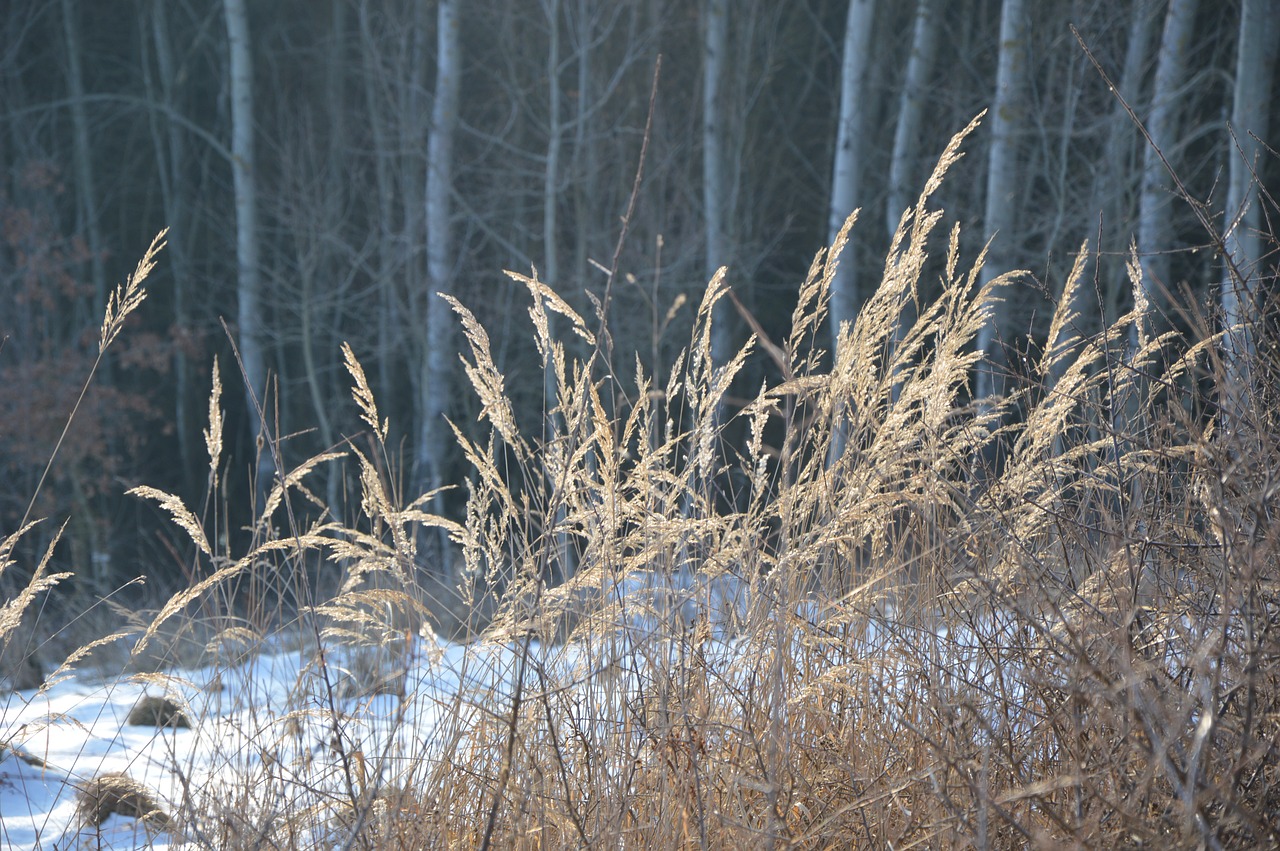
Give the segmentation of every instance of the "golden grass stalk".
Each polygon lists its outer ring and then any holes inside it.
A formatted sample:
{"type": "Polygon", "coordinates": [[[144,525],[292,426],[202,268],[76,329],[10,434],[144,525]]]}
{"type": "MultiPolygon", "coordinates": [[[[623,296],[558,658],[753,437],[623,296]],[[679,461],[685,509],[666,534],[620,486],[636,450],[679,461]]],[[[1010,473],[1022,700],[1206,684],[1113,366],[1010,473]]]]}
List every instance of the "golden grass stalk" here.
{"type": "Polygon", "coordinates": [[[388,421],[380,421],[374,397],[362,367],[348,344],[344,342],[342,348],[344,364],[354,380],[353,397],[361,411],[362,418],[377,438],[385,443],[389,426],[388,421]]]}
{"type": "Polygon", "coordinates": [[[108,302],[100,332],[99,352],[74,404],[66,419],[63,429],[38,480],[19,526],[25,527],[38,497],[88,389],[96,375],[107,349],[119,334],[128,316],[139,307],[145,298],[145,292],[142,285],[154,268],[156,257],[165,244],[162,240],[167,233],[167,227],[157,234],[125,285],[118,285],[108,302]]]}
{"type": "Polygon", "coordinates": [[[222,389],[218,359],[213,359],[211,389],[209,400],[209,426],[202,431],[210,463],[209,470],[211,489],[216,487],[217,471],[220,462],[223,446],[224,412],[220,405],[222,389]]]}
{"type": "Polygon", "coordinates": [[[124,285],[118,285],[108,299],[100,332],[99,354],[104,353],[121,331],[128,316],[140,306],[146,297],[146,292],[142,285],[155,267],[158,254],[165,246],[164,238],[167,234],[169,228],[164,228],[154,238],[137,265],[133,274],[128,277],[124,285]]]}

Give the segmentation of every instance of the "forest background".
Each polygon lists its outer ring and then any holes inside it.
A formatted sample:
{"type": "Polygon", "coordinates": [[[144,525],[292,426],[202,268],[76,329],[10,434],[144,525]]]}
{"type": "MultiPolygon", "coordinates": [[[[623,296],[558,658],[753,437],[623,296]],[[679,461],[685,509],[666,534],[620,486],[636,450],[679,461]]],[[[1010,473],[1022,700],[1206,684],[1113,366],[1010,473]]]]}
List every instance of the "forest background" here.
{"type": "MultiPolygon", "coordinates": [[[[346,340],[366,369],[399,454],[385,474],[405,501],[467,475],[444,418],[471,434],[481,410],[463,375],[455,317],[436,293],[453,293],[488,329],[517,414],[528,424],[544,416],[547,387],[523,323],[530,296],[504,269],[537,274],[583,316],[609,291],[612,370],[629,376],[639,361],[658,387],[691,328],[700,292],[721,264],[740,310],[722,302],[714,351],[723,359],[754,329],[781,338],[811,260],[855,207],[863,209],[832,294],[832,323],[851,319],[879,277],[890,237],[948,139],[985,109],[989,112],[935,201],[963,230],[967,257],[992,239],[985,276],[1025,267],[979,340],[992,366],[974,374],[975,398],[1034,355],[1054,300],[1086,239],[1089,267],[1081,340],[1130,309],[1135,295],[1123,265],[1135,243],[1158,321],[1178,328],[1195,316],[1261,316],[1272,293],[1247,286],[1275,264],[1256,187],[1276,186],[1280,163],[1270,150],[1280,12],[1274,0],[966,0],[959,2],[708,0],[385,0],[226,0],[8,0],[0,20],[0,488],[0,530],[15,531],[26,517],[71,518],[54,563],[77,574],[64,591],[100,596],[145,573],[153,592],[182,585],[190,548],[160,508],[123,493],[146,483],[201,506],[210,482],[202,432],[214,358],[243,391],[225,395],[229,429],[215,528],[234,541],[254,516],[252,484],[273,474],[255,398],[288,466],[362,437],[360,413],[350,402],[340,346],[346,340]],[[111,290],[162,227],[169,243],[148,285],[150,296],[102,364],[42,486],[38,484],[98,351],[98,329],[111,290]],[[1233,285],[1210,232],[1220,234],[1244,277],[1233,285]]],[[[346,517],[356,469],[338,462],[312,474],[313,510],[346,517]]],[[[779,376],[763,355],[743,369],[741,397],[779,376]]],[[[45,551],[55,523],[23,538],[31,553],[45,551]]],[[[441,512],[460,513],[465,489],[443,494],[441,512]]],[[[437,571],[448,559],[425,549],[426,567],[437,571]]]]}

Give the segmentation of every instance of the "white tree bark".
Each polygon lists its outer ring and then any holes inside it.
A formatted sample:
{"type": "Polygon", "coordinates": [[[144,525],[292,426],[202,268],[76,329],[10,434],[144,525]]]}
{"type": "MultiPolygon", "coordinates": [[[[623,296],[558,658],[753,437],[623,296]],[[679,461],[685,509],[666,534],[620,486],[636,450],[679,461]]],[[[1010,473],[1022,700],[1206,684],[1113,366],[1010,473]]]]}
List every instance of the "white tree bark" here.
{"type": "Polygon", "coordinates": [[[451,196],[453,177],[453,145],[458,116],[458,101],[461,66],[458,0],[440,0],[437,19],[437,68],[428,144],[425,202],[427,238],[427,332],[419,390],[419,436],[416,457],[418,487],[424,491],[442,486],[444,482],[444,464],[448,454],[449,434],[445,419],[448,398],[454,389],[451,385],[452,369],[456,356],[451,340],[454,318],[450,307],[440,294],[451,294],[453,289],[453,251],[451,239],[451,196]]]}
{"type": "Polygon", "coordinates": [[[1262,166],[1265,151],[1259,139],[1265,139],[1270,115],[1271,83],[1280,41],[1280,0],[1244,0],[1241,16],[1231,123],[1233,137],[1229,154],[1229,179],[1224,240],[1228,258],[1221,291],[1223,321],[1228,330],[1224,340],[1224,353],[1238,404],[1245,404],[1250,382],[1248,360],[1253,351],[1252,322],[1259,316],[1258,289],[1260,266],[1263,250],[1260,235],[1263,223],[1258,196],[1256,170],[1262,166]]]}
{"type": "MultiPolygon", "coordinates": [[[[919,137],[924,113],[925,95],[933,69],[941,23],[936,0],[917,0],[911,50],[899,99],[898,115],[890,161],[886,213],[887,231],[891,241],[904,211],[914,202],[914,163],[919,160],[919,137]]],[[[899,316],[893,337],[895,345],[900,341],[904,329],[914,318],[915,304],[904,305],[904,315],[899,316]]],[[[896,402],[899,389],[895,384],[893,396],[896,402]]]]}
{"type": "Polygon", "coordinates": [[[574,157],[577,167],[573,198],[575,231],[574,250],[574,280],[583,286],[588,279],[588,244],[591,232],[589,212],[592,200],[596,198],[596,151],[598,144],[596,134],[588,134],[589,114],[594,95],[591,61],[594,35],[592,31],[593,20],[590,14],[591,4],[586,0],[576,0],[576,28],[577,40],[576,63],[578,96],[575,105],[574,128],[574,157]]]}
{"type": "MultiPolygon", "coordinates": [[[[99,201],[95,186],[88,116],[86,108],[81,55],[83,50],[78,21],[79,7],[70,0],[62,0],[61,9],[67,59],[67,76],[70,112],[72,121],[75,186],[79,227],[87,235],[94,316],[101,320],[105,311],[108,291],[104,263],[104,244],[99,216],[99,201]]],[[[97,525],[90,523],[83,527],[88,530],[87,541],[90,551],[94,585],[99,588],[107,588],[111,562],[110,544],[98,533],[97,525]]],[[[109,386],[113,381],[110,360],[102,365],[99,381],[109,386]]]]}
{"type": "MultiPolygon", "coordinates": [[[[561,288],[558,236],[559,230],[558,208],[561,186],[561,154],[565,129],[562,114],[563,97],[560,84],[561,60],[560,38],[561,0],[542,0],[549,31],[549,37],[546,68],[548,79],[548,139],[544,165],[543,198],[543,281],[553,288],[561,288]]],[[[571,540],[568,535],[560,534],[553,537],[553,550],[548,559],[548,583],[555,585],[572,575],[575,569],[571,540]]],[[[552,412],[556,406],[558,390],[554,369],[543,370],[545,437],[550,441],[560,441],[564,431],[562,420],[552,412]]],[[[550,521],[559,526],[567,515],[563,494],[552,493],[556,511],[550,521]]],[[[553,336],[556,323],[553,317],[547,317],[553,336]]],[[[579,91],[579,98],[585,97],[585,91],[579,91]]],[[[553,489],[561,483],[552,482],[553,489]]]]}
{"type": "MultiPolygon", "coordinates": [[[[1003,0],[1001,14],[1000,37],[995,97],[990,112],[992,140],[989,151],[984,220],[984,231],[987,238],[993,240],[990,253],[979,277],[983,285],[1009,270],[1013,247],[1018,237],[1016,223],[1020,190],[1020,171],[1016,138],[1023,119],[1024,98],[1023,87],[1026,70],[1026,0],[1003,0]]],[[[985,356],[985,362],[979,365],[974,395],[980,399],[1001,391],[1000,377],[1005,361],[1004,354],[997,342],[998,334],[1007,327],[1007,302],[1001,301],[994,306],[991,320],[977,334],[976,346],[985,356]]]]}
{"type": "Polygon", "coordinates": [[[398,250],[397,234],[393,227],[396,187],[392,178],[392,161],[396,154],[391,140],[395,138],[395,126],[385,105],[390,98],[382,94],[385,88],[384,56],[373,30],[372,11],[369,3],[360,3],[358,13],[358,22],[360,33],[361,78],[366,122],[372,142],[375,184],[377,197],[376,232],[377,247],[372,256],[378,296],[378,325],[377,370],[375,386],[380,404],[389,404],[392,397],[393,349],[399,324],[399,319],[393,286],[395,262],[398,250]]]}
{"type": "Polygon", "coordinates": [[[560,23],[561,11],[560,0],[544,0],[543,7],[549,30],[547,62],[548,86],[548,140],[544,163],[543,198],[543,281],[554,287],[559,285],[558,228],[558,207],[563,126],[562,117],[562,94],[559,79],[561,59],[560,52],[560,23]]]}
{"type": "MultiPolygon", "coordinates": [[[[720,267],[727,264],[726,214],[728,199],[726,163],[725,117],[722,104],[728,57],[728,12],[726,0],[706,0],[704,7],[703,165],[703,192],[706,246],[704,271],[708,282],[720,267]]],[[[723,364],[730,358],[732,344],[722,302],[716,310],[712,339],[712,357],[714,363],[723,364]]]]}
{"type": "Polygon", "coordinates": [[[925,95],[933,69],[942,19],[937,8],[938,0],[918,0],[913,30],[911,50],[899,99],[899,106],[890,163],[886,214],[887,230],[890,237],[894,234],[902,214],[915,200],[913,164],[919,160],[919,136],[924,113],[925,95]]]}
{"type": "MultiPolygon", "coordinates": [[[[858,203],[860,191],[859,178],[867,109],[866,79],[870,64],[870,45],[874,19],[875,4],[870,0],[850,0],[844,38],[841,77],[841,93],[837,145],[834,157],[831,196],[828,221],[828,244],[833,242],[837,233],[858,203]]],[[[830,306],[830,323],[833,352],[841,323],[853,320],[860,304],[855,269],[856,260],[851,246],[846,248],[832,286],[830,306]]]]}
{"type": "MultiPolygon", "coordinates": [[[[1188,49],[1199,0],[1170,0],[1166,14],[1153,86],[1152,99],[1146,127],[1150,140],[1144,152],[1142,186],[1139,201],[1139,225],[1137,242],[1140,253],[1146,302],[1157,310],[1164,302],[1163,294],[1173,288],[1168,275],[1169,263],[1164,253],[1169,247],[1168,236],[1171,230],[1172,180],[1161,154],[1171,162],[1175,161],[1177,151],[1179,90],[1185,78],[1188,49]]],[[[1131,347],[1138,347],[1140,332],[1136,323],[1131,332],[1131,347]]]]}
{"type": "Polygon", "coordinates": [[[263,445],[258,454],[257,467],[257,488],[260,496],[266,489],[274,470],[271,454],[265,446],[266,424],[255,412],[266,405],[267,368],[262,328],[261,280],[257,220],[257,184],[255,171],[253,77],[249,24],[245,0],[223,0],[229,45],[234,199],[236,215],[236,240],[238,327],[238,346],[244,369],[248,377],[247,400],[255,434],[263,445]]]}
{"type": "MultiPolygon", "coordinates": [[[[1118,182],[1132,168],[1136,171],[1133,161],[1136,132],[1123,104],[1136,105],[1140,96],[1144,74],[1148,66],[1150,48],[1156,17],[1144,4],[1136,4],[1132,12],[1121,75],[1117,85],[1119,98],[1112,107],[1111,123],[1106,142],[1107,162],[1098,171],[1101,182],[1118,182]]],[[[1104,191],[1106,187],[1095,187],[1096,192],[1104,191]]],[[[1110,224],[1119,224],[1114,218],[1110,224]]],[[[1126,235],[1124,243],[1129,242],[1126,235]]]]}
{"type": "Polygon", "coordinates": [[[1107,264],[1100,258],[1096,261],[1105,268],[1103,297],[1106,305],[1114,308],[1127,303],[1132,293],[1123,261],[1132,236],[1122,230],[1132,218],[1135,198],[1141,183],[1135,177],[1140,175],[1137,131],[1124,105],[1136,105],[1140,99],[1158,15],[1144,4],[1136,4],[1131,11],[1123,65],[1116,85],[1118,96],[1112,106],[1103,159],[1094,175],[1091,207],[1101,215],[1103,231],[1099,251],[1107,251],[1122,262],[1107,264]]]}

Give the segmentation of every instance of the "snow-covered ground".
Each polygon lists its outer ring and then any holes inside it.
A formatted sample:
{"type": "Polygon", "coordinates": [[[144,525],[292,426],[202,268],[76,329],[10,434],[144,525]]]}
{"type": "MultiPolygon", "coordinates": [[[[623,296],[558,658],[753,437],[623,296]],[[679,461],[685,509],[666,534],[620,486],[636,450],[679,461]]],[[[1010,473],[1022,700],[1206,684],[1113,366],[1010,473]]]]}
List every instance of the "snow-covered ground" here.
{"type": "Polygon", "coordinates": [[[445,712],[456,718],[467,692],[491,692],[509,680],[515,657],[507,647],[449,644],[416,638],[408,651],[393,655],[373,649],[329,651],[322,667],[316,655],[288,649],[254,654],[238,664],[98,681],[87,676],[65,680],[42,694],[27,690],[0,695],[0,739],[11,747],[0,754],[0,847],[19,849],[117,848],[182,848],[181,841],[136,819],[111,814],[101,825],[86,824],[77,809],[77,791],[102,774],[122,772],[150,791],[163,809],[186,797],[219,794],[219,788],[243,790],[270,765],[309,768],[294,777],[300,795],[333,787],[339,767],[332,741],[337,734],[345,737],[347,749],[373,755],[395,745],[395,737],[413,737],[418,754],[445,712]],[[190,717],[190,726],[159,727],[127,724],[130,712],[144,695],[169,698],[190,717]]]}
{"type": "MultiPolygon", "coordinates": [[[[393,641],[391,648],[328,645],[323,655],[315,653],[316,642],[295,638],[267,643],[248,653],[231,649],[205,668],[167,670],[161,674],[109,677],[78,674],[43,691],[0,692],[0,848],[182,849],[185,841],[144,820],[115,814],[96,825],[82,814],[78,799],[95,778],[119,772],[141,785],[167,813],[181,801],[218,808],[220,800],[269,810],[282,799],[301,810],[323,801],[342,801],[350,779],[352,753],[371,767],[398,753],[432,761],[437,749],[500,715],[523,656],[531,688],[554,686],[558,694],[599,687],[610,690],[614,700],[585,700],[599,712],[619,709],[617,697],[637,689],[642,670],[669,670],[679,650],[660,636],[658,621],[696,617],[689,604],[669,601],[662,585],[637,574],[616,589],[628,601],[612,635],[588,651],[579,646],[486,642],[458,644],[421,636],[393,641]],[[181,709],[191,726],[130,725],[130,714],[143,698],[164,698],[181,709]]],[[[705,643],[703,658],[712,658],[721,674],[732,668],[738,654],[732,641],[718,639],[705,643]]],[[[703,606],[742,608],[741,600],[726,601],[703,590],[703,606]]],[[[574,723],[612,725],[603,716],[574,723]]],[[[195,846],[218,844],[202,836],[195,846]]],[[[723,611],[703,615],[719,621],[723,611]]]]}
{"type": "MultiPolygon", "coordinates": [[[[315,653],[315,642],[292,637],[237,655],[230,650],[208,667],[170,670],[158,675],[68,678],[45,691],[0,692],[0,769],[0,847],[22,849],[217,847],[217,839],[199,835],[190,843],[140,819],[115,814],[94,825],[78,810],[79,791],[104,774],[123,773],[146,789],[165,812],[184,800],[195,813],[236,805],[242,813],[316,810],[349,799],[353,754],[372,773],[404,756],[431,763],[444,745],[494,733],[494,720],[508,711],[515,674],[525,658],[528,689],[553,694],[579,735],[615,744],[622,718],[660,675],[688,661],[691,621],[718,624],[698,642],[697,663],[736,694],[771,662],[760,642],[735,639],[725,623],[747,614],[743,598],[703,590],[698,606],[663,603],[663,585],[632,576],[619,593],[630,603],[615,612],[614,629],[593,633],[591,646],[508,642],[447,643],[431,637],[402,638],[382,647],[328,646],[323,654],[315,653]],[[189,717],[190,726],[143,726],[128,723],[130,713],[144,696],[169,699],[189,717]]],[[[895,654],[879,653],[874,686],[886,706],[921,673],[975,683],[999,682],[999,662],[937,630],[899,635],[895,654]]],[[[769,631],[778,640],[800,641],[824,619],[820,607],[792,612],[787,629],[769,631]]],[[[883,630],[867,625],[857,643],[865,650],[886,640],[883,630]]],[[[323,831],[323,816],[307,822],[323,831]]],[[[333,835],[314,837],[321,847],[333,835]]]]}

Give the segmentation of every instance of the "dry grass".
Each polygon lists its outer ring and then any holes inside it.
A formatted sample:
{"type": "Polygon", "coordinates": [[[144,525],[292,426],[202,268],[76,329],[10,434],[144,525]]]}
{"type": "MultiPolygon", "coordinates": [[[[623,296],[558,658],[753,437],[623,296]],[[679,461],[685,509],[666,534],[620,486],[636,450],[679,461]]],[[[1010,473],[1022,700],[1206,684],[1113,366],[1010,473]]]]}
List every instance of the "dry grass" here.
{"type": "MultiPolygon", "coordinates": [[[[31,512],[88,389],[94,380],[104,355],[123,329],[126,319],[145,302],[146,291],[143,285],[154,268],[159,254],[165,246],[166,228],[153,239],[131,276],[110,295],[100,331],[98,356],[82,385],[79,397],[68,415],[63,429],[32,494],[19,528],[0,540],[0,589],[9,596],[0,607],[0,676],[9,680],[12,688],[34,688],[42,692],[65,677],[73,666],[100,647],[123,636],[119,633],[91,640],[66,653],[54,671],[46,676],[34,650],[34,630],[24,624],[24,618],[44,593],[70,577],[70,573],[50,573],[49,568],[54,551],[66,526],[65,522],[53,536],[39,561],[26,580],[14,584],[6,574],[15,566],[15,555],[21,541],[42,521],[30,519],[31,512]]],[[[12,731],[0,729],[0,750],[13,746],[12,731]]]]}
{"type": "Polygon", "coordinates": [[[126,724],[133,726],[145,726],[161,728],[189,728],[191,723],[182,707],[170,698],[151,695],[143,695],[127,715],[126,724]]]}
{"type": "MultiPolygon", "coordinates": [[[[628,382],[600,357],[593,326],[533,277],[512,275],[530,290],[533,333],[555,392],[555,439],[538,443],[520,426],[482,326],[455,301],[469,347],[466,369],[491,430],[486,440],[456,433],[472,469],[464,524],[431,514],[432,494],[399,506],[386,485],[387,432],[359,363],[345,350],[356,402],[383,458],[349,445],[359,471],[361,522],[298,524],[290,500],[307,499],[306,473],[334,456],[315,458],[278,480],[260,520],[258,543],[242,557],[216,552],[193,514],[172,497],[145,489],[191,536],[205,577],[163,607],[138,645],[199,605],[239,643],[264,637],[271,617],[233,621],[222,590],[250,581],[295,606],[309,660],[284,726],[263,724],[255,744],[276,755],[300,729],[326,730],[332,782],[300,780],[300,764],[262,760],[229,785],[189,791],[171,816],[200,848],[897,847],[1254,847],[1280,844],[1280,664],[1275,431],[1259,412],[1224,430],[1200,413],[1223,373],[1213,337],[1154,339],[1129,356],[1121,351],[1137,312],[1088,340],[1074,335],[1073,290],[1084,285],[1084,261],[1073,270],[1042,356],[1008,398],[969,399],[973,339],[1009,276],[978,289],[981,260],[963,266],[958,228],[938,236],[941,214],[928,206],[968,130],[955,138],[892,243],[881,286],[829,356],[819,350],[830,283],[847,232],[811,265],[785,341],[754,338],[727,365],[710,362],[710,314],[726,291],[720,275],[707,287],[689,347],[659,384],[636,365],[628,382]],[[443,528],[460,552],[456,605],[477,630],[475,676],[447,698],[417,693],[404,674],[420,663],[439,603],[418,568],[423,530],[443,528]],[[429,707],[441,710],[432,740],[372,747],[347,722],[353,699],[396,724],[429,707]],[[731,381],[759,348],[784,376],[737,412],[725,407],[731,381]],[[338,594],[318,603],[307,570],[318,559],[343,575],[338,594]],[[547,586],[570,546],[577,571],[558,587],[547,586]],[[730,448],[721,438],[734,418],[745,422],[746,443],[730,448]],[[1004,446],[1000,468],[974,472],[995,440],[1004,446]],[[918,319],[899,329],[903,307],[914,301],[918,319]]],[[[216,474],[221,432],[216,374],[207,442],[216,474]]]]}
{"type": "Polygon", "coordinates": [[[110,815],[117,815],[138,819],[157,829],[167,829],[168,819],[152,793],[135,780],[122,773],[105,773],[97,776],[83,785],[79,792],[77,806],[79,817],[86,826],[100,827],[110,815]]]}

